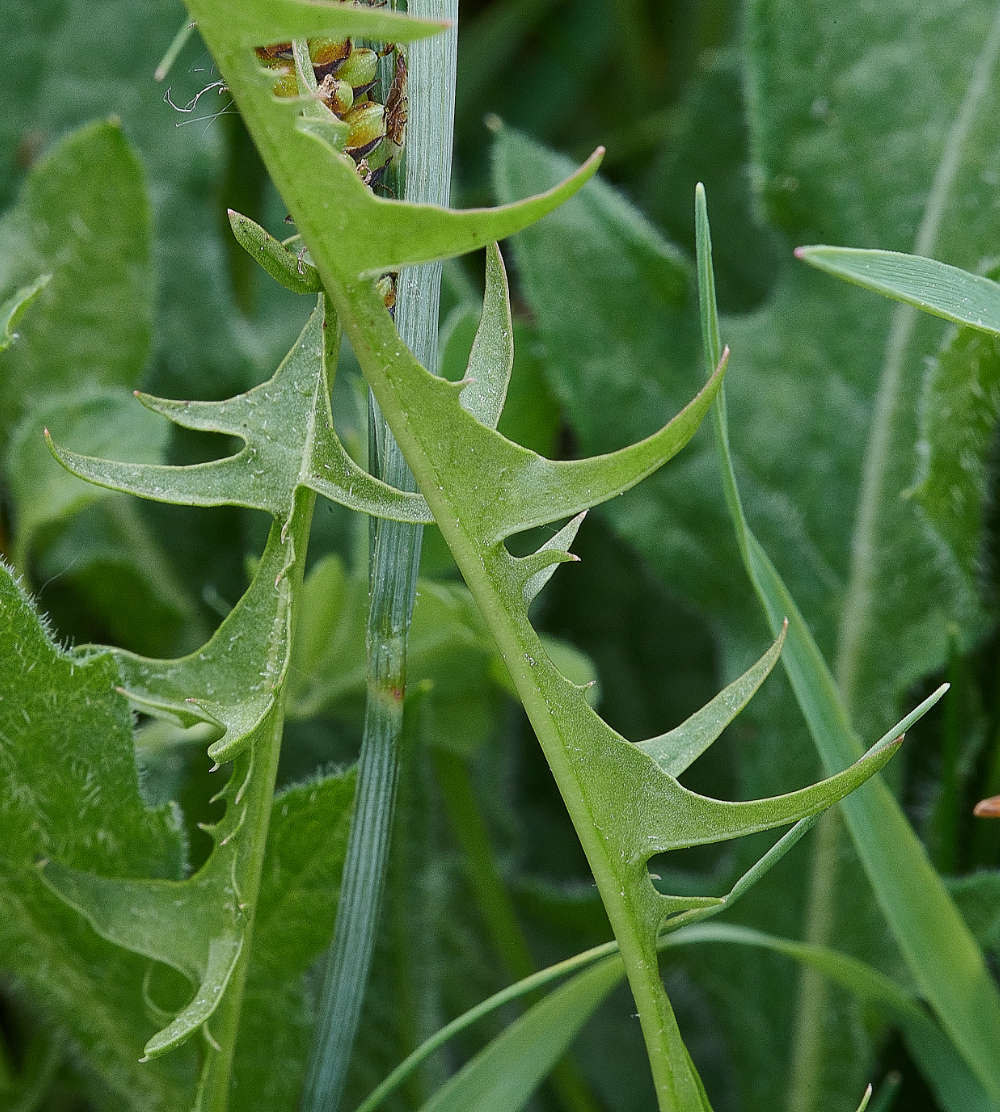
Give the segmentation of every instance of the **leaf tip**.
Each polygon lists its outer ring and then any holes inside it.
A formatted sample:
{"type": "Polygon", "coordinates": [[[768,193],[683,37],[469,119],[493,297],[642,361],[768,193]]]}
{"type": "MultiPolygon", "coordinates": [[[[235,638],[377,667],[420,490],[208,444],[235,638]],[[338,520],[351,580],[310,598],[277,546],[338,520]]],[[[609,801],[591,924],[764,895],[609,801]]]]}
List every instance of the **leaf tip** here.
{"type": "Polygon", "coordinates": [[[594,174],[600,166],[606,153],[606,149],[603,145],[599,145],[589,157],[581,168],[581,173],[586,172],[588,176],[594,174]]]}
{"type": "Polygon", "coordinates": [[[973,816],[980,818],[1000,818],[1000,796],[994,796],[978,801],[973,810],[973,816]]]}

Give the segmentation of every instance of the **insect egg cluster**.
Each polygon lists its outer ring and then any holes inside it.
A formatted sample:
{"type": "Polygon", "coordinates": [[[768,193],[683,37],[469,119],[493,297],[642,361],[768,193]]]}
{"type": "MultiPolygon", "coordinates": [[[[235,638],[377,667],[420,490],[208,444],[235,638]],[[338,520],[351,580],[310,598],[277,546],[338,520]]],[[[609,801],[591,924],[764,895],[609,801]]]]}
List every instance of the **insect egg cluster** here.
{"type": "MultiPolygon", "coordinates": [[[[322,38],[309,40],[309,53],[317,85],[316,95],[328,109],[350,127],[344,150],[355,162],[362,180],[370,186],[376,185],[403,146],[407,115],[406,64],[402,51],[393,43],[380,50],[357,45],[349,38],[340,40],[322,38]],[[379,58],[395,52],[394,75],[384,104],[375,99],[379,58]]],[[[296,78],[292,43],[286,42],[257,48],[257,56],[266,67],[275,71],[274,94],[282,98],[301,95],[296,78]]]]}

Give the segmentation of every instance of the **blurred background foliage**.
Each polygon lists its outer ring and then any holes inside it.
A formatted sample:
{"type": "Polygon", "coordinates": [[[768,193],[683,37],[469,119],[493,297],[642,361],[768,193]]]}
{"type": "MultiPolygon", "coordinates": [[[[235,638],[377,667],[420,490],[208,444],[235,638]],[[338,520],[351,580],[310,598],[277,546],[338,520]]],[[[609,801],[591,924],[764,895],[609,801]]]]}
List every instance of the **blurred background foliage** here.
{"type": "MultiPolygon", "coordinates": [[[[0,430],[0,549],[16,562],[63,639],[115,643],[146,654],[177,655],[198,647],[246,587],[248,566],[262,551],[267,522],[246,510],[176,508],[63,489],[35,453],[43,422],[63,439],[98,406],[117,452],[187,463],[220,453],[215,441],[182,430],[137,426],[131,388],[177,398],[226,398],[268,377],[298,334],[310,305],[271,282],[233,242],[224,213],[232,206],[282,235],[284,209],[195,34],[162,85],[152,75],[183,17],[180,5],[161,0],[0,0],[9,64],[0,75],[0,212],[0,300],[77,235],[72,228],[36,231],[54,210],[21,194],[31,171],[59,139],[92,120],[118,119],[127,146],[110,141],[89,187],[83,171],[68,172],[128,265],[115,281],[86,291],[107,317],[91,345],[92,318],[80,313],[78,344],[42,365],[6,362],[0,430]],[[113,374],[88,354],[102,345],[119,353],[113,374]],[[29,247],[18,239],[27,212],[37,228],[29,247]]],[[[610,937],[583,858],[550,776],[439,538],[428,529],[411,667],[409,739],[390,892],[375,980],[347,1100],[357,1102],[415,1042],[513,977],[610,937]]],[[[602,173],[680,253],[692,255],[694,182],[708,186],[721,310],[750,316],[768,302],[789,263],[792,231],[769,212],[752,168],[743,6],[734,0],[461,0],[454,204],[459,207],[492,203],[499,169],[492,164],[497,121],[578,161],[600,143],[608,149],[602,173]]],[[[636,741],[678,724],[765,647],[764,624],[726,540],[717,595],[671,578],[655,532],[615,513],[591,514],[575,547],[584,562],[561,571],[539,601],[537,620],[576,675],[597,674],[603,716],[636,741]],[[719,618],[728,605],[743,605],[746,624],[726,641],[719,618]]],[[[899,792],[941,871],[958,876],[1000,865],[996,831],[969,818],[973,800],[1000,790],[998,657],[989,617],[995,598],[996,515],[987,513],[985,537],[976,541],[982,615],[973,633],[955,628],[942,672],[955,686],[944,710],[918,730],[895,774],[899,792]]],[[[665,964],[667,986],[717,1112],[762,1112],[783,1106],[796,1020],[796,972],[786,958],[692,946],[665,964]]],[[[367,527],[344,509],[320,506],[310,550],[313,598],[293,680],[281,775],[287,784],[353,759],[360,736],[367,527]]],[[[502,431],[546,454],[573,455],[628,429],[627,400],[587,393],[556,365],[529,275],[539,256],[528,241],[507,255],[514,283],[518,360],[502,431]]],[[[771,793],[806,782],[816,763],[779,675],[685,781],[722,798],[771,793]]],[[[638,1024],[622,989],[586,1029],[563,1081],[538,1095],[536,1107],[638,1112],[654,1105],[638,1024]]],[[[847,1108],[867,1079],[902,1072],[898,1106],[913,1112],[936,1107],[893,1032],[839,990],[829,993],[822,1022],[839,1054],[822,1074],[815,1109],[847,1108]]],[[[150,798],[180,800],[196,863],[208,844],[197,824],[212,818],[204,750],[155,725],[141,724],[137,740],[150,798]]],[[[809,843],[802,844],[735,913],[739,921],[799,938],[809,882],[809,843]]],[[[472,257],[445,266],[442,372],[460,375],[474,328],[482,261],[472,257]]],[[[898,972],[864,884],[840,841],[849,892],[833,943],[898,972]]],[[[677,854],[663,880],[675,889],[722,892],[759,847],[677,854]]],[[[363,388],[351,352],[343,353],[333,404],[345,442],[361,457],[365,430],[363,388]]],[[[0,1032],[11,1071],[29,1069],[28,1050],[42,1020],[11,990],[0,1002],[0,1032]]],[[[434,1059],[395,1105],[415,1108],[476,1043],[471,1040],[434,1059]]],[[[45,1084],[44,1109],[87,1109],[72,1055],[45,1084]]],[[[43,293],[37,319],[61,321],[81,289],[43,293]]],[[[506,143],[506,181],[531,180],[530,153],[506,143]]],[[[989,901],[968,881],[983,933],[993,928],[989,901]]],[[[755,5],[758,19],[781,18],[781,5],[755,5]]],[[[697,349],[681,323],[677,347],[697,349]]],[[[921,693],[942,678],[920,676],[921,693]]]]}

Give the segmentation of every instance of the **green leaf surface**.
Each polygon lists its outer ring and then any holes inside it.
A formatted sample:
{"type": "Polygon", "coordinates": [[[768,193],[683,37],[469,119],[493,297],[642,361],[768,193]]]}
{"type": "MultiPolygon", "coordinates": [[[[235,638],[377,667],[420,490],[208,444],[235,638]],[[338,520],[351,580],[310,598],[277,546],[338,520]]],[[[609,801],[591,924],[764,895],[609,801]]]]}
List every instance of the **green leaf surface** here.
{"type": "Polygon", "coordinates": [[[48,423],[62,436],[90,454],[103,456],[111,454],[148,465],[160,462],[166,449],[169,426],[152,415],[136,407],[134,397],[127,391],[85,387],[74,393],[53,394],[30,408],[11,435],[4,461],[14,503],[17,545],[16,564],[25,568],[27,555],[38,529],[63,519],[105,495],[96,487],[82,482],[57,465],[45,447],[43,424],[48,423]]]}
{"type": "MultiPolygon", "coordinates": [[[[44,529],[33,568],[43,586],[46,606],[61,630],[81,641],[93,635],[92,621],[98,620],[110,640],[133,651],[155,656],[187,651],[207,638],[209,630],[195,600],[164,553],[160,537],[154,532],[140,505],[124,496],[103,497],[75,513],[65,524],[57,522],[54,538],[44,529]]],[[[78,485],[78,480],[64,472],[68,481],[78,485]]]]}
{"type": "Polygon", "coordinates": [[[84,872],[60,862],[50,863],[43,876],[50,889],[83,914],[102,938],[173,967],[195,984],[195,993],[144,1046],[145,1058],[155,1058],[179,1046],[200,1030],[209,1046],[201,1076],[200,1097],[210,1109],[228,1089],[235,1034],[249,958],[244,951],[256,906],[282,728],[280,689],[287,666],[293,592],[301,583],[301,564],[312,507],[312,495],[297,497],[295,510],[284,525],[274,523],[254,583],[224,625],[224,645],[218,634],[206,649],[203,667],[192,668],[191,661],[157,662],[117,653],[127,683],[155,708],[183,720],[182,699],[209,705],[208,716],[230,731],[213,747],[217,753],[236,753],[228,781],[217,797],[225,801],[223,819],[208,829],[216,845],[207,862],[187,880],[135,879],[84,872]],[[248,651],[259,669],[257,691],[236,690],[232,673],[248,651]],[[209,1027],[210,1019],[221,1032],[218,1041],[209,1027]]]}
{"type": "Polygon", "coordinates": [[[796,248],[796,257],[819,269],[855,284],[958,324],[965,324],[985,332],[1000,335],[1000,285],[990,279],[935,260],[897,252],[820,246],[796,248]]]}
{"type": "Polygon", "coordinates": [[[291,605],[286,577],[295,560],[294,545],[282,539],[280,526],[274,526],[250,587],[210,639],[200,650],[177,660],[151,660],[118,650],[116,654],[122,674],[122,692],[141,709],[186,727],[203,721],[215,728],[208,754],[220,765],[243,753],[277,707],[290,655],[291,605]]]}
{"type": "Polygon", "coordinates": [[[53,1024],[86,1050],[90,1087],[123,1108],[168,1110],[193,1081],[192,1060],[184,1055],[163,1066],[138,1067],[142,1044],[154,1030],[135,987],[142,985],[147,964],[98,939],[42,882],[41,860],[128,877],[178,878],[184,866],[185,848],[176,812],[172,807],[148,808],[141,797],[132,741],[132,722],[126,703],[116,689],[119,679],[113,655],[86,650],[66,651],[54,644],[28,598],[5,565],[0,565],[0,606],[5,617],[0,632],[0,734],[4,738],[2,840],[2,963],[6,976],[39,1001],[53,1024]]]}
{"type": "Polygon", "coordinates": [[[996,870],[982,870],[965,876],[950,878],[947,882],[949,891],[977,941],[984,950],[997,951],[1000,947],[1000,873],[996,870]]]}
{"type": "Polygon", "coordinates": [[[20,202],[0,219],[0,296],[43,272],[51,272],[51,279],[38,293],[22,339],[7,352],[0,390],[0,420],[5,441],[27,406],[88,383],[94,386],[135,386],[150,350],[153,301],[153,278],[151,260],[151,217],[142,170],[118,123],[96,123],[69,136],[34,166],[24,185],[20,202]]]}
{"type": "MultiPolygon", "coordinates": [[[[476,461],[476,482],[448,490],[449,514],[493,543],[530,527],[579,513],[634,486],[681,450],[694,434],[722,378],[725,367],[721,364],[712,380],[673,419],[643,440],[606,455],[587,459],[550,461],[511,442],[479,423],[461,407],[456,396],[464,387],[437,378],[419,366],[407,350],[399,350],[391,322],[374,293],[362,285],[351,288],[352,311],[344,321],[363,366],[378,365],[389,379],[403,409],[422,412],[421,422],[408,427],[401,448],[436,460],[422,487],[442,529],[442,512],[437,512],[435,491],[444,492],[444,468],[464,465],[470,456],[476,461]]],[[[534,561],[544,567],[559,560],[556,551],[545,551],[534,561]]],[[[525,580],[541,568],[522,562],[525,580]]],[[[317,262],[322,273],[322,256],[317,262]]]]}
{"type": "Polygon", "coordinates": [[[921,425],[923,460],[912,494],[966,576],[973,581],[982,575],[984,522],[989,511],[989,465],[997,419],[1000,414],[1000,339],[971,328],[960,328],[950,335],[931,363],[924,388],[921,425]]]}

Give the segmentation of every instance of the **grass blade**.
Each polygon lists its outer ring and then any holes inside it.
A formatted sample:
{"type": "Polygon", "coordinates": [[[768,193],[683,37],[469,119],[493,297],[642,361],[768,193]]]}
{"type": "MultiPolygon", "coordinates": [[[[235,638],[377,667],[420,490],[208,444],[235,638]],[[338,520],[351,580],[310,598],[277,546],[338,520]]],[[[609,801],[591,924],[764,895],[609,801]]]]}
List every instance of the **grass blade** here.
{"type": "Polygon", "coordinates": [[[1000,334],[1000,284],[989,279],[932,259],[897,252],[824,246],[797,247],[794,255],[811,265],[860,286],[958,324],[966,324],[988,333],[1000,334]]]}
{"type": "Polygon", "coordinates": [[[433,1095],[420,1112],[516,1112],[524,1106],[536,1088],[562,1056],[590,1014],[624,975],[621,960],[616,954],[592,966],[552,993],[509,1027],[433,1095]]]}

